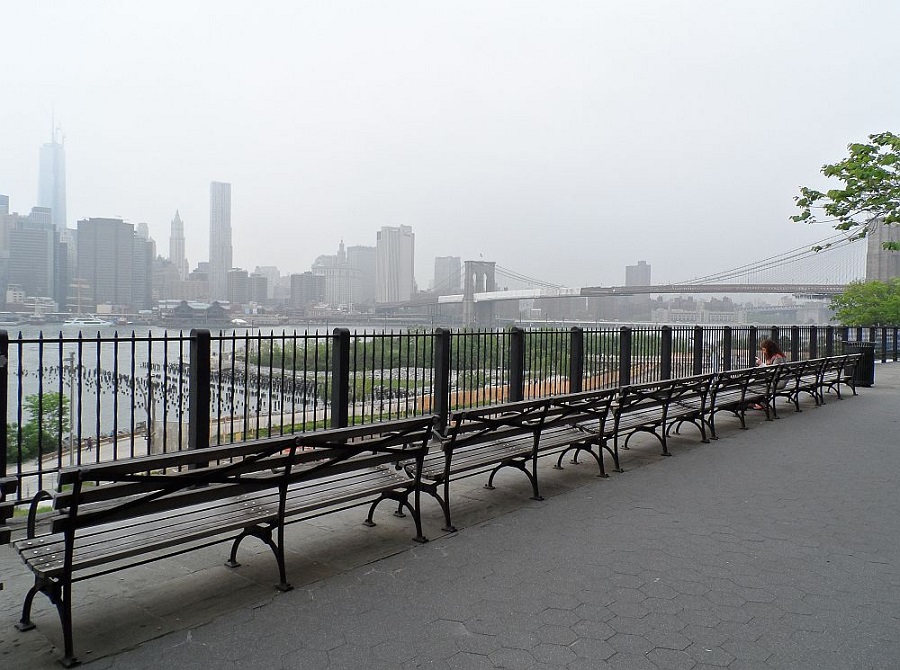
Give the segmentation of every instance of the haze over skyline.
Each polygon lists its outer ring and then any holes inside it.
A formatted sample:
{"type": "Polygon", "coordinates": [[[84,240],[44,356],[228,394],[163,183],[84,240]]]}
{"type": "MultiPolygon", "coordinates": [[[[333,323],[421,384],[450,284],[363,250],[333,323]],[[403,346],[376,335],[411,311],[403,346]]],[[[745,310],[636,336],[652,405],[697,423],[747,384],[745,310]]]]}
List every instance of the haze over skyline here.
{"type": "Polygon", "coordinates": [[[4,37],[0,42],[0,88],[8,97],[0,109],[0,193],[9,194],[12,211],[27,212],[36,203],[39,148],[50,139],[52,113],[66,136],[68,225],[87,217],[121,216],[133,224],[146,221],[161,253],[166,253],[171,220],[179,209],[191,268],[209,257],[209,182],[231,182],[234,264],[251,270],[258,265],[277,265],[283,273],[306,271],[319,254],[334,253],[338,243],[372,245],[381,226],[412,225],[416,235],[416,279],[425,289],[437,255],[492,260],[520,272],[569,286],[624,283],[624,267],[646,259],[653,267],[653,281],[680,281],[735,266],[828,236],[832,229],[790,223],[798,185],[825,186],[818,168],[845,156],[847,144],[896,127],[900,112],[893,30],[900,20],[900,2],[715,2],[461,2],[451,3],[398,2],[272,3],[252,7],[244,3],[154,2],[15,3],[5,8],[4,37]]]}

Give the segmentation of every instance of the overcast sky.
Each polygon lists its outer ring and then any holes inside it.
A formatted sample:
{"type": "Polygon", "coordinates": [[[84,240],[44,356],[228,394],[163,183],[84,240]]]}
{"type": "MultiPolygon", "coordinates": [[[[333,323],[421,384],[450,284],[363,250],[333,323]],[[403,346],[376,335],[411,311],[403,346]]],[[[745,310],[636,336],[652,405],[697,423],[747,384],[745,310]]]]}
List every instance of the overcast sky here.
{"type": "Polygon", "coordinates": [[[374,245],[378,227],[410,224],[416,233],[417,280],[423,289],[431,280],[435,255],[491,260],[519,272],[570,286],[624,283],[624,266],[646,259],[656,281],[678,281],[732,267],[826,237],[831,230],[790,223],[798,185],[824,185],[818,168],[845,156],[847,144],[884,130],[900,131],[900,60],[897,49],[898,0],[707,0],[479,1],[162,2],[79,2],[5,2],[0,47],[0,192],[10,195],[12,210],[26,213],[36,203],[39,146],[49,140],[52,109],[66,139],[69,226],[88,216],[120,216],[132,223],[146,221],[162,255],[167,255],[170,223],[177,208],[184,219],[190,267],[209,256],[209,181],[232,182],[235,266],[277,265],[283,273],[308,270],[317,255],[335,252],[338,243],[374,245]]]}

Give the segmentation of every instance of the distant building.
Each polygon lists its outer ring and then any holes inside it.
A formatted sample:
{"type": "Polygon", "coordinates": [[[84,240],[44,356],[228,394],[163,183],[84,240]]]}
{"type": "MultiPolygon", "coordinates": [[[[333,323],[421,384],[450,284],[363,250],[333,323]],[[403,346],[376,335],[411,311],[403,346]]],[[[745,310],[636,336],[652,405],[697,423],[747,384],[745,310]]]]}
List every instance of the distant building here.
{"type": "Polygon", "coordinates": [[[189,266],[186,257],[184,226],[177,209],[176,213],[171,223],[169,243],[169,261],[175,268],[178,274],[180,280],[184,281],[187,277],[189,273],[189,266]]]}
{"type": "Polygon", "coordinates": [[[414,264],[414,234],[410,226],[401,225],[396,227],[385,226],[377,233],[376,256],[376,302],[380,303],[409,301],[415,291],[414,264]]]}
{"type": "Polygon", "coordinates": [[[231,212],[231,183],[211,182],[210,189],[210,245],[209,268],[209,288],[211,300],[221,300],[226,298],[228,294],[228,274],[232,268],[232,235],[231,212]]]}
{"type": "Polygon", "coordinates": [[[626,271],[625,286],[647,286],[652,285],[651,278],[651,266],[644,261],[639,261],[637,265],[630,266],[626,266],[626,271]]]}
{"type": "Polygon", "coordinates": [[[290,275],[291,284],[290,305],[295,308],[300,309],[304,309],[310,305],[323,301],[324,297],[324,277],[315,275],[312,271],[303,273],[295,274],[290,275]]]}
{"type": "Polygon", "coordinates": [[[900,225],[884,225],[879,218],[869,224],[867,232],[866,281],[879,281],[886,282],[896,277],[900,277],[900,251],[885,250],[882,245],[886,242],[900,242],[900,225]]]}
{"type": "Polygon", "coordinates": [[[254,273],[249,275],[249,302],[255,303],[259,305],[265,304],[268,300],[268,279],[264,274],[254,273]]]}
{"type": "Polygon", "coordinates": [[[33,220],[29,217],[17,217],[14,228],[8,232],[9,252],[8,283],[19,287],[28,297],[58,297],[57,277],[58,273],[57,263],[59,235],[54,225],[41,219],[33,220]]]}
{"type": "Polygon", "coordinates": [[[227,273],[227,286],[228,300],[234,305],[245,305],[250,302],[250,288],[249,275],[247,271],[239,268],[234,268],[227,273]]]}
{"type": "Polygon", "coordinates": [[[281,274],[277,266],[257,266],[254,271],[254,274],[263,275],[267,280],[267,300],[272,301],[275,297],[275,290],[281,278],[281,274]]]}
{"type": "Polygon", "coordinates": [[[0,194],[0,216],[9,214],[9,196],[0,194]]]}
{"type": "Polygon", "coordinates": [[[136,231],[133,242],[133,255],[132,278],[133,285],[131,307],[133,311],[153,309],[153,285],[155,253],[155,244],[150,236],[144,237],[136,231]]]}
{"type": "Polygon", "coordinates": [[[435,258],[435,264],[434,277],[432,289],[439,294],[456,294],[462,292],[462,266],[460,257],[454,256],[443,256],[435,258]]]}
{"type": "Polygon", "coordinates": [[[375,302],[376,292],[376,247],[356,245],[347,247],[347,260],[350,270],[350,304],[355,305],[369,305],[375,302]]]}
{"type": "Polygon", "coordinates": [[[324,285],[324,301],[333,307],[348,306],[351,301],[351,273],[343,241],[341,240],[337,254],[319,256],[313,264],[312,269],[313,274],[323,277],[324,285]]]}
{"type": "MultiPolygon", "coordinates": [[[[91,218],[78,221],[77,280],[80,295],[75,310],[80,311],[95,311],[98,304],[109,304],[115,309],[134,307],[134,291],[135,233],[134,226],[120,219],[100,218],[91,218]]],[[[152,288],[152,276],[144,279],[152,288]]]]}
{"type": "Polygon", "coordinates": [[[40,152],[38,190],[38,205],[45,207],[52,211],[52,223],[59,229],[67,228],[65,155],[63,143],[57,141],[57,133],[55,127],[52,131],[51,141],[42,146],[40,152]]]}

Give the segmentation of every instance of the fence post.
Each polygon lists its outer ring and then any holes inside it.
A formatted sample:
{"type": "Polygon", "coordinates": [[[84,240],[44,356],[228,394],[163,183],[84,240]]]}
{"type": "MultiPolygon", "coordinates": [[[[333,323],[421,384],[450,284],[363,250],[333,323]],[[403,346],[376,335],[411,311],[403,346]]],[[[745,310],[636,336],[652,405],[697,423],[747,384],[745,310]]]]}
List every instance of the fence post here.
{"type": "Polygon", "coordinates": [[[340,428],[348,426],[349,411],[350,333],[349,329],[343,328],[335,328],[332,335],[331,404],[331,428],[340,428]]]}
{"type": "Polygon", "coordinates": [[[661,357],[660,366],[660,378],[665,381],[672,378],[673,333],[671,326],[665,325],[661,329],[661,348],[660,353],[661,357]]]}
{"type": "Polygon", "coordinates": [[[631,383],[632,351],[632,329],[627,326],[620,327],[619,350],[619,387],[626,386],[631,383]]]}
{"type": "Polygon", "coordinates": [[[692,359],[692,375],[700,375],[703,371],[703,346],[704,334],[702,326],[694,326],[693,336],[692,359]]]}
{"type": "MultiPolygon", "coordinates": [[[[4,330],[0,330],[0,477],[5,477],[8,471],[7,456],[7,435],[8,387],[9,347],[8,331],[4,330]]],[[[69,430],[74,430],[71,426],[69,430]]]]}
{"type": "Polygon", "coordinates": [[[509,360],[509,400],[513,402],[523,400],[524,396],[525,336],[525,331],[517,326],[510,329],[509,360]]]}
{"type": "Polygon", "coordinates": [[[190,333],[190,357],[188,449],[198,449],[210,446],[210,390],[211,340],[210,330],[205,329],[192,329],[190,333]]]}
{"type": "Polygon", "coordinates": [[[846,353],[843,348],[843,342],[848,342],[850,339],[850,328],[845,326],[840,329],[841,339],[842,345],[841,352],[846,353]]]}
{"type": "Polygon", "coordinates": [[[795,325],[790,327],[790,335],[791,341],[790,346],[791,360],[794,361],[800,360],[800,327],[795,325]]]}
{"type": "Polygon", "coordinates": [[[730,371],[732,368],[732,357],[733,337],[732,326],[725,326],[723,329],[723,352],[722,371],[730,371]]]}
{"type": "Polygon", "coordinates": [[[818,358],[818,327],[814,325],[810,326],[809,333],[809,358],[814,359],[818,358]]]}
{"type": "Polygon", "coordinates": [[[770,330],[770,339],[777,343],[781,348],[780,337],[780,326],[772,326],[770,330]]]}
{"type": "Polygon", "coordinates": [[[437,328],[434,334],[433,364],[434,370],[434,385],[433,410],[439,418],[438,429],[443,435],[446,431],[449,414],[450,365],[451,330],[444,328],[437,328]]]}
{"type": "Polygon", "coordinates": [[[834,355],[834,327],[830,325],[825,327],[825,356],[830,357],[834,355]]]}
{"type": "Polygon", "coordinates": [[[571,327],[570,334],[569,359],[569,393],[576,393],[583,390],[584,352],[584,333],[582,327],[571,327]]]}
{"type": "Polygon", "coordinates": [[[898,333],[899,328],[894,326],[893,331],[893,361],[897,363],[898,357],[898,333]]]}
{"type": "Polygon", "coordinates": [[[748,354],[747,367],[754,367],[755,363],[755,357],[758,350],[759,340],[758,330],[756,326],[750,326],[748,336],[748,354]]]}

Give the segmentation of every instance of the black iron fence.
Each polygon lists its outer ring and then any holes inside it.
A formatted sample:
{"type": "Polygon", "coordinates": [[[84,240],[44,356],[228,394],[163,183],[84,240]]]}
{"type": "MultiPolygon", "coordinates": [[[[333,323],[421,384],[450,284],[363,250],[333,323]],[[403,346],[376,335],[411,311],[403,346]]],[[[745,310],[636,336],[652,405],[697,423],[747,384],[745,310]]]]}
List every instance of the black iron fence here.
{"type": "Polygon", "coordinates": [[[676,326],[632,327],[555,329],[358,331],[335,329],[332,334],[245,332],[213,335],[204,330],[158,336],[66,337],[10,337],[0,330],[0,476],[16,475],[22,500],[55,483],[55,473],[62,467],[321,429],[433,413],[445,420],[452,410],[752,366],[761,338],[776,339],[792,361],[842,352],[844,342],[873,343],[876,361],[898,360],[898,328],[676,326]]]}

